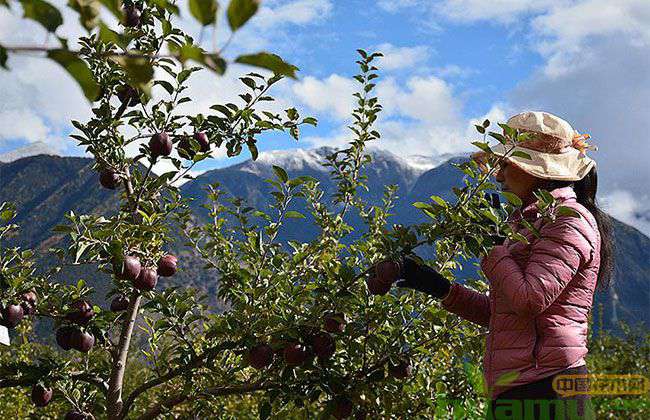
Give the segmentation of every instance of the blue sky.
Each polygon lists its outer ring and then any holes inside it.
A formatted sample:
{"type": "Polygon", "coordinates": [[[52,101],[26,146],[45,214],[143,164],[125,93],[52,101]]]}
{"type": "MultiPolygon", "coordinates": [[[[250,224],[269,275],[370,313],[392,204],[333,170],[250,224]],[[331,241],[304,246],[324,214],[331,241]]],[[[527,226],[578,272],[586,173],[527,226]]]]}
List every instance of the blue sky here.
{"type": "MultiPolygon", "coordinates": [[[[599,165],[602,184],[600,198],[616,216],[650,234],[650,199],[646,182],[650,175],[646,161],[650,151],[646,123],[650,114],[650,1],[644,0],[385,0],[265,0],[258,14],[238,33],[225,55],[230,56],[264,49],[276,52],[300,68],[299,81],[284,81],[273,92],[280,101],[276,106],[296,106],[303,114],[318,117],[319,127],[306,129],[298,144],[287,136],[271,136],[259,139],[260,150],[308,148],[324,145],[343,146],[348,138],[346,130],[354,83],[356,48],[385,52],[377,92],[385,108],[377,125],[384,136],[378,145],[407,159],[414,154],[430,155],[471,151],[472,123],[488,117],[499,122],[525,109],[544,110],[563,116],[580,132],[589,132],[600,150],[593,155],[599,165]]],[[[11,58],[13,73],[0,73],[0,94],[5,100],[0,107],[0,153],[41,140],[62,154],[82,154],[68,137],[71,127],[68,120],[88,118],[88,106],[75,85],[57,68],[35,57],[11,58]]],[[[252,69],[234,65],[221,80],[207,73],[196,78],[191,90],[198,100],[187,111],[208,113],[209,105],[237,94],[237,76],[252,69]]],[[[0,8],[0,43],[43,42],[44,34],[37,26],[21,21],[19,9],[12,14],[0,8]]],[[[245,154],[233,160],[217,153],[214,159],[197,169],[203,170],[228,165],[249,157],[245,154]]],[[[209,48],[215,35],[218,45],[227,35],[226,23],[222,21],[216,33],[206,32],[203,46],[209,48]]],[[[74,38],[74,13],[68,13],[61,33],[74,38]]],[[[190,18],[182,22],[184,29],[197,37],[199,28],[190,18]]]]}

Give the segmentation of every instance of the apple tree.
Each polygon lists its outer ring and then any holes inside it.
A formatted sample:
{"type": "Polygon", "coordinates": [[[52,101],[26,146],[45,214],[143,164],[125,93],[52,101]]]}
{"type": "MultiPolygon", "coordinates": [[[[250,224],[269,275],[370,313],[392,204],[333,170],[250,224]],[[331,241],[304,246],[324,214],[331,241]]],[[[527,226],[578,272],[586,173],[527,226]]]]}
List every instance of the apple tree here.
{"type": "MultiPolygon", "coordinates": [[[[464,185],[454,188],[455,200],[433,196],[430,203],[413,203],[431,220],[413,227],[389,224],[396,197],[396,186],[386,186],[381,204],[371,204],[360,198],[359,191],[368,188],[364,169],[372,160],[365,147],[381,138],[374,126],[382,107],[373,92],[379,69],[374,64],[381,54],[359,50],[356,107],[351,116],[349,147],[333,152],[323,161],[337,187],[333,196],[326,195],[318,181],[309,177],[291,178],[283,168],[275,166],[269,207],[255,208],[228,194],[217,184],[209,186],[209,223],[201,223],[177,187],[196,165],[224,148],[228,157],[238,156],[245,148],[257,159],[257,141],[270,131],[284,131],[298,140],[301,125],[316,125],[314,117],[302,118],[294,107],[280,112],[262,105],[273,102],[270,89],[284,77],[295,77],[296,68],[268,51],[242,55],[233,61],[263,69],[241,77],[240,102],[215,103],[206,114],[183,115],[177,107],[194,99],[184,93],[197,71],[225,72],[229,64],[221,51],[207,52],[175,23],[180,10],[175,1],[69,1],[89,35],[80,38],[77,50],[61,37],[59,48],[0,45],[0,65],[10,65],[10,55],[35,50],[66,68],[91,102],[93,117],[87,122],[74,121],[73,139],[93,157],[99,186],[119,192],[119,209],[111,214],[69,214],[55,232],[66,239],[50,251],[58,260],[56,267],[36,267],[32,250],[0,248],[0,267],[2,323],[22,336],[2,358],[0,388],[23,389],[42,413],[67,413],[68,418],[156,418],[160,416],[236,417],[331,416],[336,418],[427,417],[448,409],[445,400],[480,394],[480,374],[475,364],[480,355],[482,330],[445,312],[432,297],[391,287],[400,275],[393,260],[422,246],[434,247],[436,258],[428,263],[452,280],[456,269],[487,252],[498,233],[520,240],[505,223],[506,214],[521,203],[511,195],[509,204],[492,205],[485,193],[495,187],[488,179],[496,167],[492,161],[484,171],[474,160],[456,165],[465,174],[464,185]],[[179,242],[218,277],[218,299],[226,309],[212,308],[200,291],[173,284],[175,273],[188,267],[173,247],[179,242]],[[62,285],[52,277],[80,264],[110,276],[109,293],[99,301],[92,299],[93,288],[82,280],[62,285]],[[319,231],[310,242],[281,241],[280,232],[308,214],[319,231]],[[34,343],[29,321],[50,319],[56,347],[34,343]],[[344,242],[353,229],[348,222],[352,212],[361,218],[365,229],[357,240],[344,242]],[[112,13],[120,23],[112,28],[102,20],[102,13],[112,13]],[[154,176],[153,166],[168,168],[154,176]]],[[[54,34],[61,23],[60,12],[47,1],[20,1],[24,14],[54,34]]],[[[225,16],[234,35],[259,8],[256,0],[230,0],[225,16]]],[[[204,27],[216,24],[218,2],[189,0],[190,13],[204,27]]],[[[526,136],[502,124],[503,133],[485,132],[491,122],[476,127],[484,139],[474,144],[487,151],[486,135],[501,141],[519,141],[526,136]]],[[[11,222],[15,212],[10,204],[2,204],[0,239],[18,229],[11,222]]],[[[478,413],[482,409],[469,399],[455,410],[478,413]]],[[[469,282],[479,290],[486,290],[483,280],[469,282]]]]}

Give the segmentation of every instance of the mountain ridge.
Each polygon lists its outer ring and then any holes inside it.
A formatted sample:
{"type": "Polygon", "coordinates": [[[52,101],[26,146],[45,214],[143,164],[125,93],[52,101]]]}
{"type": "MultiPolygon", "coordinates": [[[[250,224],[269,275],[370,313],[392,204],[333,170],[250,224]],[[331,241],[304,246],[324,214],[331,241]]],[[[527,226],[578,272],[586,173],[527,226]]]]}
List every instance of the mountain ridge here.
{"type": "MultiPolygon", "coordinates": [[[[91,169],[92,159],[40,155],[20,159],[9,163],[0,163],[0,201],[16,201],[19,213],[18,223],[21,227],[18,237],[13,240],[16,245],[44,250],[57,240],[50,229],[63,221],[63,216],[70,210],[80,213],[108,213],[117,210],[117,192],[99,188],[98,175],[91,169]]],[[[375,204],[380,203],[385,185],[397,184],[399,200],[388,223],[412,224],[424,221],[423,216],[410,204],[416,201],[428,201],[432,194],[450,197],[452,187],[461,184],[462,173],[447,161],[426,171],[415,171],[389,153],[381,153],[365,171],[368,176],[369,192],[363,192],[363,197],[375,204]]],[[[647,308],[650,304],[649,283],[650,277],[650,239],[637,229],[614,219],[617,249],[616,280],[612,289],[595,300],[605,305],[605,323],[609,328],[617,319],[638,320],[650,325],[647,308]]],[[[270,159],[253,162],[249,160],[234,165],[205,172],[181,187],[183,196],[194,198],[192,207],[200,218],[207,217],[207,210],[200,208],[206,202],[205,185],[217,182],[229,193],[244,198],[251,205],[259,208],[267,205],[270,186],[264,179],[273,177],[271,165],[279,163],[270,159]]],[[[320,180],[322,189],[329,195],[336,187],[329,179],[329,172],[313,165],[315,156],[321,156],[327,149],[309,153],[307,162],[294,161],[295,165],[287,170],[290,176],[310,175],[320,180]]],[[[186,269],[173,279],[173,283],[197,286],[212,294],[217,286],[214,273],[186,269]]],[[[318,230],[309,225],[309,216],[305,219],[292,219],[292,228],[281,232],[281,240],[308,241],[318,230]]],[[[98,293],[105,292],[109,282],[88,270],[69,272],[69,277],[91,279],[98,287],[98,293]]],[[[358,230],[347,241],[359,234],[360,219],[351,213],[348,222],[358,230]]],[[[174,250],[189,259],[194,258],[188,250],[174,250]]],[[[459,162],[464,157],[456,156],[450,162],[459,162]]]]}

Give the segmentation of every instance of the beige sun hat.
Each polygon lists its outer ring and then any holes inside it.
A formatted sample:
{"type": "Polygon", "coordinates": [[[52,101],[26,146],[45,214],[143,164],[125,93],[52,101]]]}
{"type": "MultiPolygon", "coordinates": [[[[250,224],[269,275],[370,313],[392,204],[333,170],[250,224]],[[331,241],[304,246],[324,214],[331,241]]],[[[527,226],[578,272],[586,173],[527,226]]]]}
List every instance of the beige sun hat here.
{"type": "MultiPolygon", "coordinates": [[[[591,137],[587,134],[580,134],[567,122],[558,116],[542,111],[526,111],[513,116],[507,120],[507,125],[522,132],[535,133],[530,138],[516,144],[510,139],[504,144],[499,143],[490,148],[496,156],[504,156],[509,161],[528,173],[539,178],[546,179],[574,181],[582,179],[592,168],[596,166],[596,162],[585,154],[586,149],[597,150],[594,146],[587,143],[586,139],[591,137]]],[[[486,157],[487,152],[478,152],[471,156],[475,159],[480,160],[486,157]]]]}

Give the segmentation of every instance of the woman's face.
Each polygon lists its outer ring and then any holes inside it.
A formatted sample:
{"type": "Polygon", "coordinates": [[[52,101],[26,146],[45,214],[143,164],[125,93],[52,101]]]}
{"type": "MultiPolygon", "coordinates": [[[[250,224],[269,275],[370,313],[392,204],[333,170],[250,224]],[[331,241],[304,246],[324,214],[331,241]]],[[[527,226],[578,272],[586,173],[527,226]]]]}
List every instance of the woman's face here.
{"type": "Polygon", "coordinates": [[[496,174],[496,179],[501,185],[502,191],[507,191],[515,194],[525,202],[530,201],[534,198],[533,192],[538,185],[539,179],[527,173],[516,166],[504,160],[500,163],[500,167],[496,174]]]}

